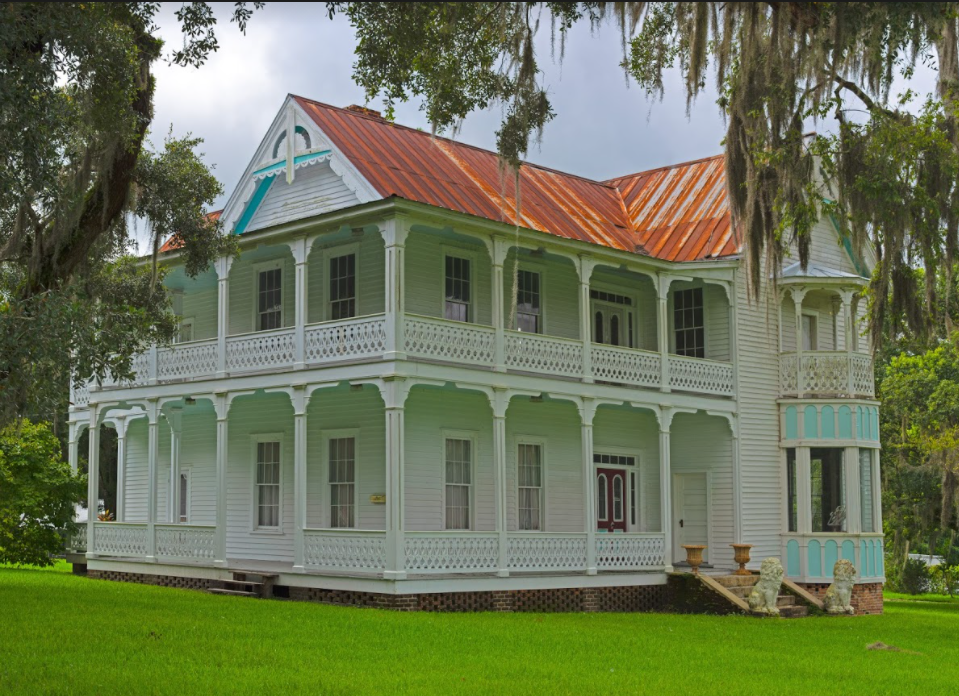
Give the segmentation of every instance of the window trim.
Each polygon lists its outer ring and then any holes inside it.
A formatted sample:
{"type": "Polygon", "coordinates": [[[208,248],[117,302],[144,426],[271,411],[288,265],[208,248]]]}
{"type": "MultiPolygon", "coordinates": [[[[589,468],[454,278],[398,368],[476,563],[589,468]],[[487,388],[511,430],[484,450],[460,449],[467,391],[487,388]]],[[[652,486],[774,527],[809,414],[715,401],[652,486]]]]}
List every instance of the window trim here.
{"type": "Polygon", "coordinates": [[[191,316],[177,316],[177,326],[173,344],[176,345],[181,345],[198,340],[195,333],[196,329],[195,317],[191,316]],[[187,341],[183,341],[179,340],[180,334],[184,326],[189,326],[191,338],[187,341]]]}
{"type": "Polygon", "coordinates": [[[361,428],[351,428],[347,429],[328,429],[320,431],[321,453],[321,493],[319,497],[322,520],[320,528],[332,530],[355,529],[361,529],[360,522],[360,441],[361,428]],[[354,508],[355,514],[353,527],[331,527],[332,511],[332,505],[329,476],[330,472],[329,440],[354,437],[354,508]]]}
{"type": "MultiPolygon", "coordinates": [[[[441,428],[441,439],[440,460],[442,485],[441,490],[441,531],[456,532],[476,532],[476,507],[475,503],[477,482],[476,477],[479,457],[478,440],[478,431],[469,431],[441,428]],[[466,440],[471,442],[470,480],[469,489],[469,527],[465,529],[449,529],[446,525],[447,493],[446,464],[446,443],[447,439],[466,440]]],[[[464,484],[451,484],[455,485],[466,485],[464,484]]]]}
{"type": "MultiPolygon", "coordinates": [[[[626,488],[624,499],[626,504],[625,513],[627,533],[635,532],[640,533],[647,531],[643,493],[645,492],[644,479],[645,468],[640,453],[630,448],[611,446],[596,446],[594,443],[592,464],[594,481],[598,481],[597,468],[614,469],[626,472],[625,481],[626,488]],[[610,455],[632,457],[636,464],[632,466],[612,463],[595,463],[595,455],[610,455]],[[629,506],[633,490],[630,473],[636,474],[636,482],[637,522],[632,524],[629,506]]],[[[608,501],[611,510],[612,501],[608,501]]]]}
{"type": "Polygon", "coordinates": [[[355,314],[353,319],[363,316],[360,303],[361,267],[360,242],[348,242],[319,248],[320,264],[320,322],[335,321],[348,321],[352,319],[336,320],[332,319],[331,303],[329,285],[330,280],[329,271],[330,261],[334,258],[351,254],[355,255],[355,314]]]}
{"type": "Polygon", "coordinates": [[[187,525],[191,524],[192,512],[192,494],[193,490],[192,479],[192,467],[180,465],[178,475],[178,489],[176,492],[176,524],[182,524],[187,525]],[[179,487],[181,479],[186,478],[187,483],[186,488],[186,503],[185,507],[186,511],[185,520],[180,518],[184,516],[179,512],[184,506],[183,496],[179,487]]]}
{"type": "Polygon", "coordinates": [[[549,524],[547,483],[548,479],[547,456],[547,439],[540,436],[517,434],[512,438],[513,442],[512,450],[514,459],[513,468],[516,499],[515,507],[516,521],[516,528],[518,532],[529,533],[545,533],[550,529],[549,524]],[[541,472],[540,503],[541,517],[540,522],[541,530],[526,530],[520,529],[519,492],[521,487],[519,483],[519,449],[520,445],[530,445],[539,446],[541,450],[541,472]]]}
{"type": "Polygon", "coordinates": [[[453,321],[457,323],[480,324],[477,320],[477,292],[478,288],[477,273],[478,265],[477,261],[478,251],[470,248],[456,245],[442,244],[440,248],[439,260],[440,276],[439,291],[440,305],[437,317],[445,321],[453,321]],[[470,317],[470,322],[460,322],[455,320],[447,319],[445,310],[446,302],[445,284],[446,280],[446,259],[450,256],[470,261],[470,299],[468,304],[470,317]]]}
{"type": "Polygon", "coordinates": [[[250,532],[254,534],[271,535],[284,535],[284,460],[285,445],[283,432],[269,432],[267,433],[256,433],[250,435],[251,465],[250,487],[251,493],[251,503],[250,532]],[[279,479],[279,498],[278,515],[279,525],[275,527],[259,526],[258,521],[257,471],[258,459],[257,445],[266,442],[279,442],[279,460],[280,464],[279,479]]]}
{"type": "Polygon", "coordinates": [[[252,332],[256,333],[268,331],[275,331],[286,328],[285,296],[286,264],[284,258],[280,258],[252,264],[253,275],[252,324],[252,332]],[[280,326],[275,329],[259,329],[259,295],[260,291],[259,284],[259,277],[261,272],[280,269],[280,326]]]}
{"type": "MultiPolygon", "coordinates": [[[[819,326],[819,311],[809,308],[801,308],[801,316],[806,316],[811,317],[813,327],[815,331],[815,347],[807,349],[803,345],[802,352],[815,352],[821,350],[821,346],[819,326]]],[[[804,343],[804,335],[800,333],[798,346],[804,343]]],[[[802,319],[800,319],[800,332],[804,330],[802,319]]],[[[836,347],[834,350],[838,350],[836,347]]]]}
{"type": "MultiPolygon", "coordinates": [[[[540,311],[539,316],[540,330],[537,335],[548,335],[547,328],[547,299],[548,295],[545,290],[546,284],[546,264],[519,258],[517,271],[526,271],[539,274],[540,311]]],[[[513,286],[511,277],[505,277],[504,280],[510,288],[503,293],[510,303],[509,309],[517,298],[510,298],[513,286]]],[[[510,330],[519,332],[518,323],[518,301],[515,321],[510,330]]],[[[504,307],[506,321],[508,322],[510,311],[504,307]]]]}
{"type": "Polygon", "coordinates": [[[703,325],[703,358],[696,358],[692,356],[680,356],[695,359],[709,359],[710,333],[707,308],[708,308],[707,284],[703,282],[694,282],[682,281],[673,284],[670,288],[668,298],[667,309],[669,328],[669,353],[678,356],[676,344],[675,305],[675,296],[677,292],[698,289],[702,291],[703,325]]]}
{"type": "Polygon", "coordinates": [[[605,343],[597,343],[594,336],[595,330],[595,316],[597,308],[601,309],[608,308],[621,310],[626,321],[626,331],[629,331],[631,322],[632,331],[626,344],[615,347],[634,348],[639,345],[639,320],[638,307],[639,295],[630,289],[628,290],[614,284],[600,281],[601,282],[591,282],[589,286],[590,294],[589,302],[590,314],[590,332],[589,339],[591,343],[598,345],[612,345],[605,343]],[[629,300],[629,305],[591,297],[592,290],[623,297],[629,300]]]}

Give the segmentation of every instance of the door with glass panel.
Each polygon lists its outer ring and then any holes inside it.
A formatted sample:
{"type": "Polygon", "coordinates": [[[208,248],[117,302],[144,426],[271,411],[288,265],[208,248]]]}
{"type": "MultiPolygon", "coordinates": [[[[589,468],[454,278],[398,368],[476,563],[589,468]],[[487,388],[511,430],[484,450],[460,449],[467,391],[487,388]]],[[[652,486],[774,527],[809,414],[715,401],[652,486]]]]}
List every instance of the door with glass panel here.
{"type": "Polygon", "coordinates": [[[612,532],[627,532],[627,472],[620,469],[596,468],[597,516],[597,531],[612,532]]]}

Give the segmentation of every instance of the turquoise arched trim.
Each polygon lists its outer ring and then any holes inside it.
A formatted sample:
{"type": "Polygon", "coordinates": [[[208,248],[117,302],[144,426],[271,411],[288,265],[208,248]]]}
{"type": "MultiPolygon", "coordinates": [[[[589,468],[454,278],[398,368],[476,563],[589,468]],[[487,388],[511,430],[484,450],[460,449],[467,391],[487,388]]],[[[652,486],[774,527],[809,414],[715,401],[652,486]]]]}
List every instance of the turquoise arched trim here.
{"type": "Polygon", "coordinates": [[[811,405],[807,405],[804,410],[804,438],[817,439],[819,435],[818,430],[818,413],[816,407],[811,405]]]}
{"type": "Polygon", "coordinates": [[[835,439],[836,435],[835,428],[835,412],[832,406],[822,406],[821,413],[821,437],[824,439],[835,439]]]}
{"type": "Polygon", "coordinates": [[[234,230],[234,234],[240,235],[244,233],[249,224],[273,183],[275,177],[268,177],[259,182],[251,198],[236,225],[234,230]]]}
{"type": "Polygon", "coordinates": [[[880,440],[879,431],[879,415],[877,407],[872,407],[872,418],[874,426],[873,433],[873,440],[878,441],[880,440]]]}
{"type": "Polygon", "coordinates": [[[822,568],[821,545],[818,540],[810,540],[807,549],[807,561],[808,575],[811,577],[822,577],[822,568]]]}
{"type": "Polygon", "coordinates": [[[839,409],[839,414],[838,418],[839,422],[839,438],[844,439],[852,439],[852,413],[849,406],[841,406],[839,409]]]}
{"type": "Polygon", "coordinates": [[[800,574],[800,548],[797,540],[793,539],[787,542],[786,553],[786,574],[789,576],[798,577],[800,574]]]}
{"type": "Polygon", "coordinates": [[[855,565],[855,545],[853,541],[848,539],[843,541],[841,549],[842,549],[842,558],[849,561],[855,565]]]}
{"type": "Polygon", "coordinates": [[[862,406],[858,406],[857,409],[857,439],[863,439],[863,430],[864,410],[862,406]]]}
{"type": "Polygon", "coordinates": [[[833,578],[833,569],[839,557],[839,546],[835,540],[830,539],[825,542],[824,567],[824,577],[833,578]]]}
{"type": "Polygon", "coordinates": [[[785,409],[785,439],[790,440],[798,439],[798,418],[796,406],[790,406],[785,409]]]}
{"type": "Polygon", "coordinates": [[[875,566],[876,572],[876,576],[879,577],[884,576],[884,553],[882,541],[874,541],[875,549],[875,556],[876,562],[875,566]]]}
{"type": "Polygon", "coordinates": [[[869,568],[868,547],[869,549],[867,540],[860,540],[860,566],[858,569],[860,577],[868,577],[872,575],[869,568]]]}

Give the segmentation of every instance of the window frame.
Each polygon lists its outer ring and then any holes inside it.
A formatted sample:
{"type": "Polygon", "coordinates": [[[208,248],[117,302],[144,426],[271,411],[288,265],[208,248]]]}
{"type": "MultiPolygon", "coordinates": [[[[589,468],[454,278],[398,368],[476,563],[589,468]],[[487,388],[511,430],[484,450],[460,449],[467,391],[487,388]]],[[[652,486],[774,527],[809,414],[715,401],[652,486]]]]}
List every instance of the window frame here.
{"type": "Polygon", "coordinates": [[[443,244],[439,256],[440,279],[439,290],[440,304],[438,316],[441,320],[478,325],[477,316],[477,300],[478,282],[477,271],[478,267],[477,260],[478,252],[467,247],[443,244]],[[465,322],[446,318],[446,261],[447,257],[461,258],[470,262],[470,299],[468,303],[469,320],[465,322]]]}
{"type": "Polygon", "coordinates": [[[361,309],[360,296],[361,275],[360,271],[361,265],[360,242],[349,242],[323,247],[320,251],[320,298],[321,308],[320,317],[322,322],[335,321],[347,321],[363,316],[361,309]],[[354,316],[348,319],[332,320],[329,266],[332,259],[352,254],[355,256],[355,277],[354,292],[355,312],[354,316]]]}
{"type": "Polygon", "coordinates": [[[181,465],[178,474],[178,489],[176,492],[176,524],[182,524],[187,525],[191,524],[192,512],[192,467],[185,467],[181,465]],[[181,480],[186,479],[186,498],[184,507],[184,498],[181,487],[181,480]],[[186,512],[184,520],[181,511],[185,507],[186,512]]]}
{"type": "Polygon", "coordinates": [[[682,357],[689,357],[695,359],[708,359],[709,349],[709,323],[707,319],[707,298],[706,285],[698,283],[685,286],[671,288],[669,293],[668,308],[670,329],[669,333],[670,353],[682,357]],[[678,329],[676,325],[676,298],[679,293],[698,290],[701,294],[702,302],[702,326],[703,334],[702,357],[678,353],[677,342],[677,334],[679,330],[686,331],[694,330],[699,327],[678,329]]]}
{"type": "Polygon", "coordinates": [[[285,287],[286,266],[285,259],[280,258],[257,263],[252,266],[253,274],[252,327],[252,332],[256,333],[270,331],[276,331],[286,328],[285,295],[285,287]],[[259,305],[260,288],[259,282],[261,272],[280,269],[280,326],[273,329],[258,329],[260,316],[259,305]]]}
{"type": "MultiPolygon", "coordinates": [[[[546,284],[546,265],[538,262],[519,259],[517,272],[524,271],[539,274],[539,293],[540,297],[539,318],[539,330],[535,335],[547,335],[546,324],[546,314],[547,294],[545,290],[546,284]]],[[[512,291],[512,283],[511,278],[505,278],[510,288],[503,294],[510,302],[510,309],[513,301],[517,301],[517,308],[515,320],[511,330],[520,332],[518,321],[519,317],[518,298],[510,298],[512,291]]],[[[509,319],[510,310],[504,308],[506,320],[509,319]]],[[[519,290],[517,279],[517,291],[519,290]]]]}
{"type": "Polygon", "coordinates": [[[547,460],[547,439],[539,436],[516,434],[513,438],[512,450],[514,458],[514,465],[513,465],[516,500],[515,509],[517,531],[525,533],[545,533],[549,528],[549,517],[547,503],[548,499],[547,488],[548,477],[547,460]],[[538,530],[520,528],[520,489],[526,487],[520,486],[519,465],[519,449],[521,445],[531,445],[540,447],[541,457],[540,516],[540,529],[538,530]]]}
{"type": "MultiPolygon", "coordinates": [[[[641,533],[647,531],[647,524],[644,516],[645,510],[643,495],[645,491],[643,474],[645,473],[640,453],[629,448],[610,446],[598,446],[594,445],[592,457],[593,478],[597,483],[596,497],[598,506],[598,479],[597,468],[613,469],[625,472],[624,482],[626,487],[624,493],[624,513],[627,533],[641,533]],[[595,462],[596,455],[603,455],[632,458],[636,463],[632,466],[623,464],[595,462]],[[633,499],[634,488],[636,504],[636,522],[633,523],[630,505],[633,499]],[[636,483],[632,481],[634,475],[636,483]]],[[[613,515],[612,498],[607,503],[609,514],[613,515]]],[[[599,520],[597,508],[597,522],[599,520]]]]}
{"type": "Polygon", "coordinates": [[[180,345],[193,342],[197,340],[195,334],[195,317],[191,316],[177,316],[177,324],[176,333],[174,337],[173,345],[180,345]],[[189,326],[190,330],[190,340],[180,340],[180,336],[182,331],[185,326],[189,326]]]}
{"type": "Polygon", "coordinates": [[[441,444],[440,461],[442,482],[441,493],[441,510],[442,530],[449,532],[476,532],[476,508],[475,504],[476,490],[476,476],[479,458],[478,435],[476,431],[453,430],[443,428],[441,432],[441,444]],[[470,484],[449,484],[453,485],[469,485],[469,500],[468,529],[451,529],[447,527],[447,493],[446,456],[446,443],[448,439],[469,441],[471,454],[470,461],[470,484]]]}
{"type": "Polygon", "coordinates": [[[598,282],[589,285],[590,331],[589,339],[592,344],[635,349],[639,342],[638,338],[639,334],[638,295],[610,283],[598,282]],[[596,342],[595,337],[595,318],[597,310],[604,310],[607,309],[622,311],[626,325],[627,341],[617,346],[606,342],[596,342]],[[625,298],[629,303],[619,303],[611,300],[596,298],[591,295],[595,292],[625,298]]]}
{"type": "MultiPolygon", "coordinates": [[[[808,485],[809,495],[809,532],[813,534],[847,534],[850,527],[849,502],[850,491],[847,486],[848,464],[846,460],[847,447],[809,447],[809,481],[808,485]],[[816,498],[813,483],[813,463],[816,459],[812,453],[818,450],[833,450],[838,452],[839,474],[837,478],[839,486],[839,496],[840,504],[843,508],[843,519],[839,530],[823,529],[819,530],[815,529],[817,525],[814,502],[816,498]]],[[[823,522],[823,510],[821,505],[825,490],[825,478],[821,468],[820,473],[820,510],[819,521],[823,527],[829,526],[823,522]]],[[[859,465],[858,454],[854,466],[859,465]]]]}
{"type": "Polygon", "coordinates": [[[784,511],[785,519],[785,530],[790,534],[799,534],[800,514],[801,508],[799,498],[799,447],[783,447],[784,474],[785,482],[783,488],[785,499],[784,511]],[[792,456],[792,478],[790,474],[790,452],[792,456]],[[793,516],[792,504],[795,504],[795,520],[793,516]]]}
{"type": "Polygon", "coordinates": [[[821,346],[819,326],[819,311],[812,309],[802,308],[801,311],[799,345],[802,345],[801,351],[806,352],[815,352],[821,350],[821,346]],[[804,338],[805,334],[803,317],[810,317],[811,321],[811,325],[814,335],[810,337],[816,340],[810,342],[815,344],[815,346],[807,349],[804,345],[804,338]]]}
{"type": "Polygon", "coordinates": [[[284,535],[284,529],[284,454],[285,450],[284,433],[280,432],[270,432],[250,434],[251,448],[251,507],[250,532],[254,534],[273,535],[284,535]],[[268,442],[279,442],[279,481],[278,520],[279,524],[277,527],[259,526],[258,521],[259,504],[257,475],[258,459],[258,444],[268,442]]]}
{"type": "Polygon", "coordinates": [[[321,486],[320,504],[323,523],[319,525],[321,529],[335,530],[352,529],[361,529],[360,522],[360,432],[361,428],[350,428],[348,429],[332,429],[320,431],[321,453],[321,486]],[[353,438],[354,442],[354,527],[332,527],[332,500],[329,477],[330,473],[329,440],[353,438]]]}

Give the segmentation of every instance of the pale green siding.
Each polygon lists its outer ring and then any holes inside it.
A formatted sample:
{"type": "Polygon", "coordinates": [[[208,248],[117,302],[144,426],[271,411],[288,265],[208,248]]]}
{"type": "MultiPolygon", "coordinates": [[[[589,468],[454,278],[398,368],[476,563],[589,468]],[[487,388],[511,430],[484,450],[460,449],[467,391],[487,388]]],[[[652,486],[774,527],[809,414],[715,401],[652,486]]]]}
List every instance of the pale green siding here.
{"type": "MultiPolygon", "coordinates": [[[[579,285],[578,274],[571,261],[550,258],[542,259],[531,259],[527,251],[521,254],[519,269],[540,273],[543,326],[543,334],[574,339],[579,339],[579,285]]],[[[517,250],[512,249],[504,266],[504,322],[508,328],[515,329],[516,325],[513,309],[517,250]],[[510,323],[511,316],[515,320],[510,323]]]]}
{"type": "Polygon", "coordinates": [[[407,238],[405,275],[406,279],[406,308],[409,313],[442,318],[444,313],[445,258],[447,254],[471,259],[472,279],[471,296],[473,323],[491,325],[492,303],[490,286],[491,280],[491,261],[485,246],[477,244],[473,245],[448,240],[436,235],[414,232],[407,238]]]}
{"type": "Polygon", "coordinates": [[[278,266],[282,271],[282,286],[283,326],[293,326],[295,322],[294,301],[295,288],[294,265],[292,254],[288,248],[275,247],[270,249],[269,257],[264,254],[254,254],[244,255],[234,262],[229,275],[229,334],[233,335],[251,332],[256,329],[254,321],[257,307],[257,274],[261,271],[278,266]]]}
{"type": "Polygon", "coordinates": [[[329,277],[330,259],[345,253],[355,253],[357,257],[357,316],[382,313],[384,310],[385,276],[385,252],[382,237],[376,232],[365,231],[361,238],[353,238],[346,242],[325,244],[321,238],[315,242],[308,259],[307,282],[308,286],[307,321],[311,323],[329,320],[331,316],[329,309],[329,277]]]}
{"type": "Polygon", "coordinates": [[[676,292],[691,288],[702,288],[703,294],[705,333],[705,358],[714,360],[730,361],[730,305],[724,290],[720,286],[707,284],[700,280],[690,281],[678,281],[671,284],[668,302],[669,345],[671,352],[675,350],[674,298],[676,292]]]}

